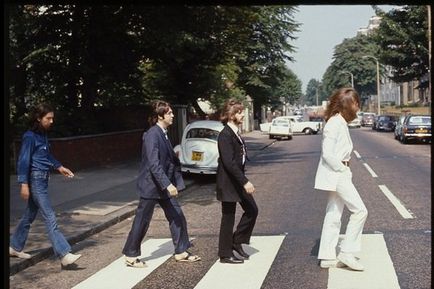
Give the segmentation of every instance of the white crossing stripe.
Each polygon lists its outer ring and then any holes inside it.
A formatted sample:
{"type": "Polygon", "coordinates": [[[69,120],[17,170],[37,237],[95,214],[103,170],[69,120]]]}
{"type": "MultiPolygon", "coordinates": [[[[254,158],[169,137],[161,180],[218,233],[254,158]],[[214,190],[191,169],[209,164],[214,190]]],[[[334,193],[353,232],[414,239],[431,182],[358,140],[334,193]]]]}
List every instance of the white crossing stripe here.
{"type": "Polygon", "coordinates": [[[414,218],[412,214],[405,208],[397,197],[384,185],[379,185],[379,187],[381,190],[390,201],[395,207],[404,219],[410,219],[414,218]]]}
{"type": "Polygon", "coordinates": [[[141,244],[141,250],[142,254],[139,258],[146,263],[147,267],[143,268],[137,268],[127,267],[124,262],[124,256],[118,259],[92,276],[73,287],[72,289],[129,289],[133,287],[169,258],[173,255],[174,246],[173,248],[172,239],[168,238],[164,239],[150,239],[141,244]]]}
{"type": "Polygon", "coordinates": [[[243,245],[243,248],[250,256],[249,260],[245,260],[243,264],[226,264],[220,263],[218,259],[207,273],[196,286],[195,289],[219,289],[223,288],[228,289],[253,289],[260,288],[285,237],[286,236],[280,235],[276,236],[254,236],[251,238],[250,245],[243,245]]]}
{"type": "Polygon", "coordinates": [[[367,163],[363,163],[363,164],[368,171],[372,176],[372,177],[377,178],[378,176],[376,174],[370,167],[367,163]]]}
{"type": "Polygon", "coordinates": [[[393,264],[389,255],[384,238],[382,234],[362,234],[362,251],[356,256],[360,258],[360,262],[364,265],[365,270],[361,272],[357,271],[353,271],[347,267],[339,268],[329,268],[328,289],[396,289],[400,289],[397,276],[394,269],[393,264]]]}
{"type": "Polygon", "coordinates": [[[353,151],[357,158],[360,159],[361,157],[361,155],[355,150],[353,151]]]}

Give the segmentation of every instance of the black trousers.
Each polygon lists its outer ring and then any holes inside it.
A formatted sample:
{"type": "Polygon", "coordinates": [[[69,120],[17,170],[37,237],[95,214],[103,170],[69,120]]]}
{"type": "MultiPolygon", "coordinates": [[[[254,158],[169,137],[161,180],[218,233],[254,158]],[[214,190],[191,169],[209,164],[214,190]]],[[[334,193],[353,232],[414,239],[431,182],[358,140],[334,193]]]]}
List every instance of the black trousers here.
{"type": "Polygon", "coordinates": [[[244,212],[234,233],[233,232],[236,208],[236,202],[222,202],[222,214],[219,238],[219,245],[218,254],[220,258],[225,257],[230,257],[233,255],[232,248],[233,244],[249,244],[250,240],[256,221],[258,214],[258,208],[252,194],[244,194],[241,198],[240,204],[244,212]]]}
{"type": "Polygon", "coordinates": [[[165,199],[146,199],[140,198],[139,204],[136,213],[132,226],[122,252],[125,255],[129,257],[136,257],[141,255],[141,243],[149,227],[150,221],[151,221],[155,206],[158,203],[164,211],[166,219],[169,221],[169,226],[173,243],[175,248],[175,254],[181,253],[187,250],[191,246],[188,235],[186,220],[184,215],[178,202],[175,198],[165,199]]]}

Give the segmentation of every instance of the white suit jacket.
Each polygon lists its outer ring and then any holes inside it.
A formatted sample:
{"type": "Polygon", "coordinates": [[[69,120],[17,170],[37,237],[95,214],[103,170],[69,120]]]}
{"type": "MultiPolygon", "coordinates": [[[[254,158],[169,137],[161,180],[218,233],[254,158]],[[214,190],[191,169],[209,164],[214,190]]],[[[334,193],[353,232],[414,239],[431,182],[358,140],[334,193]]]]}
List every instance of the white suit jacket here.
{"type": "Polygon", "coordinates": [[[349,167],[345,166],[341,161],[349,161],[353,147],[347,123],[343,117],[339,114],[336,114],[328,120],[323,129],[322,150],[321,155],[316,174],[314,188],[317,189],[331,191],[335,191],[339,177],[344,177],[348,175],[349,167]]]}

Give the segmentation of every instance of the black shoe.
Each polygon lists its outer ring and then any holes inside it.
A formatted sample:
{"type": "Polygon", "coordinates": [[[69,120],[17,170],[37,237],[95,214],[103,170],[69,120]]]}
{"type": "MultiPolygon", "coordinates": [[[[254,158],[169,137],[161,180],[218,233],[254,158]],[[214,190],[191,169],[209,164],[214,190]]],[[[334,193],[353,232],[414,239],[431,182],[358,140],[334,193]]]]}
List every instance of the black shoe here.
{"type": "Polygon", "coordinates": [[[236,258],[238,257],[232,256],[230,257],[221,257],[220,259],[220,263],[236,264],[240,264],[244,263],[244,260],[240,259],[236,258]]]}
{"type": "Polygon", "coordinates": [[[235,251],[241,256],[245,259],[249,259],[249,255],[244,251],[241,244],[234,244],[233,246],[233,250],[235,251]]]}

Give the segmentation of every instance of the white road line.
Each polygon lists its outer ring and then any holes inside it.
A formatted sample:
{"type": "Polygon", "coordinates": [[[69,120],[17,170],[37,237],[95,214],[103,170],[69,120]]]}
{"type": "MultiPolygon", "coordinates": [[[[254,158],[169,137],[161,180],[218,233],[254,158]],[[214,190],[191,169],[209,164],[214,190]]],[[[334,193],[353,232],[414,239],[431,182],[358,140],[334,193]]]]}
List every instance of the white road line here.
{"type": "Polygon", "coordinates": [[[384,185],[379,185],[379,187],[384,194],[395,207],[404,219],[410,219],[414,218],[410,212],[404,207],[399,199],[384,185]]]}
{"type": "Polygon", "coordinates": [[[378,176],[376,174],[370,167],[367,163],[363,163],[363,164],[368,171],[372,176],[372,177],[377,178],[378,176]]]}
{"type": "Polygon", "coordinates": [[[142,255],[138,258],[146,262],[147,267],[143,268],[135,268],[127,267],[124,263],[124,256],[118,259],[99,271],[95,274],[73,287],[72,289],[129,289],[133,287],[169,258],[173,255],[173,244],[171,239],[167,238],[165,239],[150,239],[144,242],[141,246],[142,255]]]}
{"type": "Polygon", "coordinates": [[[361,159],[361,155],[356,151],[355,150],[353,151],[357,158],[360,159],[361,159]]]}
{"type": "Polygon", "coordinates": [[[351,270],[347,267],[341,268],[333,268],[329,269],[328,285],[327,289],[395,289],[400,289],[397,276],[387,249],[386,243],[382,234],[362,234],[362,249],[361,253],[357,255],[364,266],[365,270],[361,272],[351,270]]]}
{"type": "Polygon", "coordinates": [[[194,289],[218,289],[222,288],[229,289],[253,289],[260,288],[285,237],[286,236],[253,236],[251,239],[250,245],[242,245],[246,252],[246,253],[250,254],[250,258],[243,263],[245,264],[221,264],[218,259],[215,264],[211,267],[207,273],[196,286],[194,289]]]}

